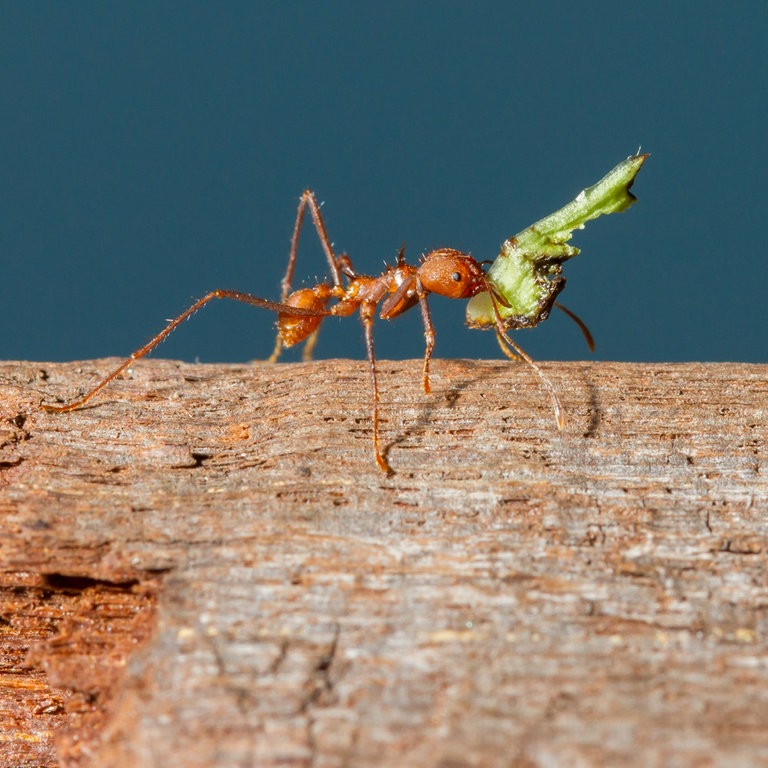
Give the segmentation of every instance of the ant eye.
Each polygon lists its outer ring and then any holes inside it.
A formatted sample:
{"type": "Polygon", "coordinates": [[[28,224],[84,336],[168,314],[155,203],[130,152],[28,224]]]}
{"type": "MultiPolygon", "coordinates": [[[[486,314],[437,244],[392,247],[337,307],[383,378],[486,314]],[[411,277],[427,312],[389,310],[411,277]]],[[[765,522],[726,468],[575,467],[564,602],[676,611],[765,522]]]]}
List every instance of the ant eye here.
{"type": "Polygon", "coordinates": [[[454,272],[453,272],[451,276],[452,280],[456,281],[457,282],[461,282],[462,280],[462,276],[460,272],[456,271],[454,272]]]}

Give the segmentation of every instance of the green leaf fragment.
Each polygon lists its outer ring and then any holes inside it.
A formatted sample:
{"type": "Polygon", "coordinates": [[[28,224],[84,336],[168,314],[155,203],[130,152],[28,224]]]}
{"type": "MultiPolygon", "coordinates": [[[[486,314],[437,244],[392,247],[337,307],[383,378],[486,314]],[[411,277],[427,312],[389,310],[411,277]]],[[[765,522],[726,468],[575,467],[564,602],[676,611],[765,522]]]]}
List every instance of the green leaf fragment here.
{"type": "MultiPolygon", "coordinates": [[[[613,169],[596,184],[581,191],[573,201],[503,243],[499,255],[488,271],[488,278],[498,296],[496,302],[497,308],[508,329],[534,326],[547,318],[557,296],[566,283],[560,274],[563,262],[579,253],[579,249],[568,244],[574,229],[584,229],[585,223],[601,215],[624,211],[636,200],[629,190],[637,174],[648,156],[644,154],[629,157],[613,169]]],[[[491,295],[486,292],[473,297],[467,305],[467,323],[472,327],[491,326],[497,324],[491,295]]]]}

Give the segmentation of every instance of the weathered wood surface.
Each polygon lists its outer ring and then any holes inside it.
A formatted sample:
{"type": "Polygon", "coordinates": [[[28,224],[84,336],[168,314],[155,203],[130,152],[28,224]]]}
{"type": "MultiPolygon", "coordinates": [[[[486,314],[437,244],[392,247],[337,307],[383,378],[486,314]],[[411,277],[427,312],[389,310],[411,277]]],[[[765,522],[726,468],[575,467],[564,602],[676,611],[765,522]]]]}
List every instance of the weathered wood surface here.
{"type": "Polygon", "coordinates": [[[57,765],[88,766],[592,766],[755,766],[768,764],[768,366],[702,365],[545,364],[570,416],[566,433],[556,432],[547,396],[528,368],[503,362],[435,361],[434,395],[420,393],[420,361],[381,362],[383,435],[396,476],[385,478],[373,461],[367,369],[363,361],[211,366],[144,360],[83,411],[52,415],[36,410],[41,399],[71,396],[109,369],[109,360],[64,365],[12,363],[0,364],[0,721],[2,765],[57,765]]]}

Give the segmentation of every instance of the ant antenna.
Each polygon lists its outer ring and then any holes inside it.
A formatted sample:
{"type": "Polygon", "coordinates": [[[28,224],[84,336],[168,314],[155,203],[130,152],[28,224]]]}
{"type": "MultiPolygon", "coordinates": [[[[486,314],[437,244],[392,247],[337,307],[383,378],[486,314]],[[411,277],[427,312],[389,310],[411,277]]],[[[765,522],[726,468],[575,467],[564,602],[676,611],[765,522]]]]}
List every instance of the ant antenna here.
{"type": "Polygon", "coordinates": [[[565,313],[568,316],[577,324],[580,329],[591,352],[595,352],[595,343],[592,335],[585,323],[573,312],[558,302],[555,302],[555,306],[565,313]]]}

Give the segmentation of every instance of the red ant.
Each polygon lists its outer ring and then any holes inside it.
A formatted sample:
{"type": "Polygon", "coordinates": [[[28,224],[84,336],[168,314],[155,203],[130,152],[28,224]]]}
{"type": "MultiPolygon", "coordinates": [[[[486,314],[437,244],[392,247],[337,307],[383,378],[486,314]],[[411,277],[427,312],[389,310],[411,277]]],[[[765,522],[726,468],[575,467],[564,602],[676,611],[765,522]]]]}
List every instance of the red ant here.
{"type": "MultiPolygon", "coordinates": [[[[434,250],[423,256],[418,266],[406,264],[403,245],[394,266],[388,266],[380,276],[363,275],[354,270],[347,254],[336,255],[328,237],[315,195],[307,189],[301,197],[293,233],[287,270],[282,282],[282,302],[269,301],[247,293],[221,289],[210,292],[198,300],[79,399],[60,405],[41,405],[45,411],[64,412],[80,408],[135,361],[145,356],[156,347],[179,325],[213,299],[231,299],[277,312],[277,342],[269,361],[276,361],[283,346],[290,347],[306,339],[305,360],[310,357],[322,319],[329,316],[349,316],[358,309],[364,329],[373,398],[373,439],[376,462],[385,473],[391,474],[392,470],[381,449],[379,423],[379,396],[372,329],[377,307],[381,304],[379,318],[391,320],[418,304],[422,315],[426,345],[423,368],[423,385],[425,393],[430,393],[429,365],[435,340],[428,304],[428,295],[434,293],[450,298],[468,299],[482,292],[489,292],[496,315],[495,330],[502,350],[511,358],[523,358],[536,372],[550,393],[558,427],[562,431],[565,422],[563,410],[553,386],[530,357],[508,335],[497,306],[509,306],[486,276],[483,265],[468,254],[447,247],[434,250]],[[322,282],[311,288],[291,290],[302,220],[308,206],[330,269],[332,284],[322,282]],[[333,298],[337,302],[328,307],[333,298]]],[[[582,322],[569,311],[560,307],[578,323],[591,346],[591,337],[582,322]]]]}

